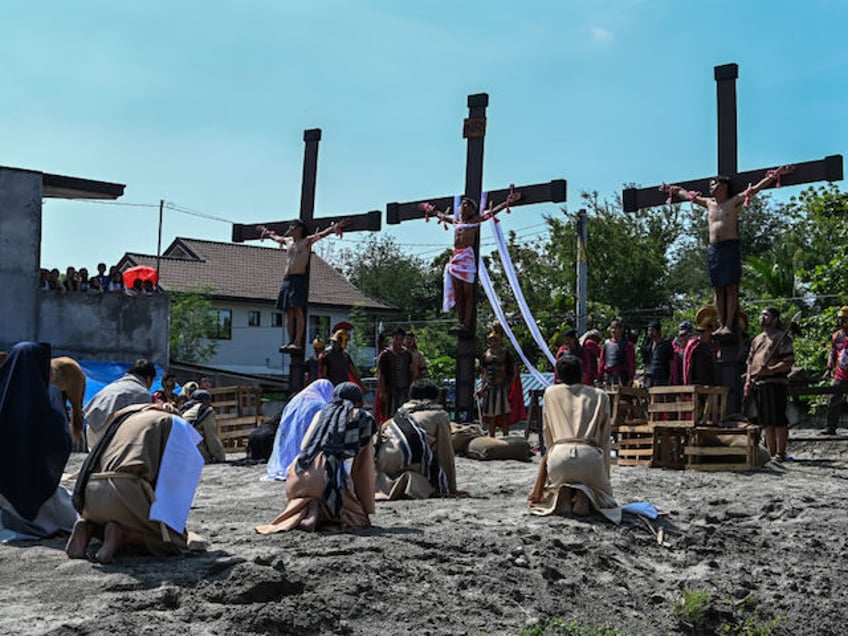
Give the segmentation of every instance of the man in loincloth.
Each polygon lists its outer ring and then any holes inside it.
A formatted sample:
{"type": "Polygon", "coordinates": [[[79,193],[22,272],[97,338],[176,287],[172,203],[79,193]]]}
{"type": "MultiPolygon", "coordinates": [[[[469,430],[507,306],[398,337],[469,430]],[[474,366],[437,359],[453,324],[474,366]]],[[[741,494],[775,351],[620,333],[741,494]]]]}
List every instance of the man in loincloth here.
{"type": "Polygon", "coordinates": [[[349,220],[340,221],[321,231],[310,234],[310,229],[304,221],[297,219],[291,222],[285,235],[281,236],[263,226],[257,226],[262,241],[267,237],[278,243],[286,252],[283,279],[276,305],[277,310],[285,312],[289,343],[281,347],[279,351],[302,351],[304,344],[305,322],[305,308],[307,301],[307,274],[312,245],[332,233],[340,233],[342,229],[350,224],[349,220]]]}
{"type": "Polygon", "coordinates": [[[476,258],[474,247],[478,235],[479,225],[520,199],[520,193],[511,192],[504,202],[488,210],[485,215],[480,215],[477,203],[466,197],[462,199],[458,216],[453,216],[441,211],[437,212],[438,219],[442,222],[454,225],[454,252],[445,267],[444,284],[443,311],[448,311],[455,305],[459,324],[450,331],[470,333],[473,320],[474,303],[473,286],[476,274],[476,258]]]}
{"type": "Polygon", "coordinates": [[[710,181],[710,198],[695,192],[689,192],[678,186],[662,186],[663,190],[682,200],[688,200],[707,209],[709,230],[708,267],[711,282],[715,292],[715,303],[721,327],[714,334],[720,336],[735,333],[738,310],[738,289],[742,271],[742,259],[738,228],[739,213],[748,199],[768,185],[778,181],[780,176],[794,171],[794,166],[784,165],[774,170],[770,170],[762,180],[739,193],[733,193],[729,176],[718,175],[710,181]]]}
{"type": "Polygon", "coordinates": [[[770,306],[765,308],[760,315],[761,333],[752,341],[747,361],[747,372],[743,395],[753,394],[757,411],[757,423],[764,429],[768,450],[773,460],[780,462],[785,461],[788,436],[788,420],[786,415],[788,376],[794,362],[794,353],[792,341],[788,334],[782,327],[779,320],[780,313],[778,309],[770,306]]]}

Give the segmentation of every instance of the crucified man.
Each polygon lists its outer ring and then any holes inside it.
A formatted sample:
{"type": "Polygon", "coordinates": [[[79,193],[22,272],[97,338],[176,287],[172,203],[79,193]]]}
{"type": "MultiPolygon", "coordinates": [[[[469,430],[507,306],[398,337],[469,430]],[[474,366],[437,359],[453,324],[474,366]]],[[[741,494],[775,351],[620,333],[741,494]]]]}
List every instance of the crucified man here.
{"type": "Polygon", "coordinates": [[[305,322],[305,308],[307,301],[307,282],[306,277],[312,244],[332,233],[341,234],[342,230],[350,224],[350,220],[343,220],[333,224],[323,230],[310,234],[308,225],[303,221],[298,219],[291,222],[285,234],[281,236],[263,226],[256,226],[261,233],[260,240],[270,238],[286,250],[284,275],[276,306],[278,310],[285,312],[289,343],[279,349],[282,351],[302,351],[304,344],[305,322]]]}
{"type": "MultiPolygon", "coordinates": [[[[473,289],[476,273],[476,258],[474,247],[481,223],[490,219],[520,199],[522,194],[512,191],[505,201],[489,209],[481,215],[476,202],[467,197],[462,199],[457,217],[453,216],[446,211],[436,211],[437,218],[442,223],[454,225],[454,248],[453,253],[445,268],[444,283],[443,311],[448,311],[455,306],[459,324],[450,331],[455,332],[470,333],[472,329],[474,306],[474,296],[473,289]]],[[[425,211],[432,212],[432,206],[422,204],[425,211]]]]}
{"type": "Polygon", "coordinates": [[[710,196],[702,196],[700,192],[688,191],[678,186],[664,184],[660,189],[669,194],[669,204],[673,197],[691,202],[707,209],[709,234],[708,259],[708,269],[715,296],[715,304],[721,328],[716,331],[715,335],[727,335],[734,332],[738,311],[738,293],[742,270],[742,260],[738,229],[738,218],[743,205],[748,205],[750,197],[775,181],[779,186],[780,176],[794,171],[795,165],[786,165],[768,171],[763,179],[739,193],[733,193],[729,176],[718,175],[710,181],[710,196]]]}

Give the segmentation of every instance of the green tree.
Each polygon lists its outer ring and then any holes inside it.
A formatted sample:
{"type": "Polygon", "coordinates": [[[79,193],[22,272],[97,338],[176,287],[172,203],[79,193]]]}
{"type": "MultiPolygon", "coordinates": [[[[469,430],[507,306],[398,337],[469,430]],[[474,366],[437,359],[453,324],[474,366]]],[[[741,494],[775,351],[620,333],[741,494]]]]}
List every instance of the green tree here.
{"type": "Polygon", "coordinates": [[[373,235],[365,239],[363,248],[342,250],[335,259],[335,263],[346,277],[364,293],[397,309],[401,317],[408,320],[421,317],[426,308],[437,307],[441,300],[441,286],[438,275],[422,259],[406,254],[394,238],[388,235],[373,235]]]}
{"type": "Polygon", "coordinates": [[[169,343],[170,359],[191,363],[203,363],[210,359],[215,353],[218,347],[217,341],[208,338],[208,334],[214,332],[218,320],[212,310],[212,302],[208,289],[200,289],[187,292],[176,292],[171,294],[169,343]]]}

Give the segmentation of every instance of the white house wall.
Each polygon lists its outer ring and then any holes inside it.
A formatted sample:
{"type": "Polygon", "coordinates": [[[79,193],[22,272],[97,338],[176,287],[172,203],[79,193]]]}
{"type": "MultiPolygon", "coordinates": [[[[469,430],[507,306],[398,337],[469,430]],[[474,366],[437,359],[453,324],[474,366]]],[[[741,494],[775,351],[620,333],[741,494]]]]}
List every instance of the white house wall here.
{"type": "MultiPolygon", "coordinates": [[[[232,310],[231,340],[217,339],[218,347],[214,356],[203,364],[222,368],[257,374],[288,375],[289,356],[283,356],[278,351],[280,345],[288,341],[284,316],[283,327],[271,327],[272,316],[276,311],[271,304],[264,305],[253,303],[218,300],[213,302],[213,308],[217,310],[232,310]],[[260,311],[260,326],[248,326],[248,315],[250,311],[260,311]]],[[[337,322],[350,319],[349,313],[338,309],[321,306],[310,307],[310,315],[328,316],[330,328],[337,322]]],[[[306,337],[307,343],[306,354],[307,358],[315,353],[311,343],[313,334],[307,332],[306,337]]],[[[321,334],[326,340],[332,334],[321,334]]]]}

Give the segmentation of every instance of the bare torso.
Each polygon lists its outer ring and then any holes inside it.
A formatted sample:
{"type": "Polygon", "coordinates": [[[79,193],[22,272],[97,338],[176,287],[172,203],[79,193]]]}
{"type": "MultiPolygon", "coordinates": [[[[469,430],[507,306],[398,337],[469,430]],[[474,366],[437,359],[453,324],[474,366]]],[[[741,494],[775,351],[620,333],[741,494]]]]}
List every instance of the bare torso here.
{"type": "Polygon", "coordinates": [[[737,202],[735,196],[720,203],[711,198],[706,200],[708,213],[709,243],[716,244],[723,241],[738,239],[738,219],[741,203],[737,202]]]}
{"type": "Polygon", "coordinates": [[[480,216],[475,216],[468,219],[460,219],[454,233],[454,248],[458,250],[467,247],[473,247],[479,230],[480,216]],[[464,225],[470,225],[470,227],[461,227],[464,225]]]}

